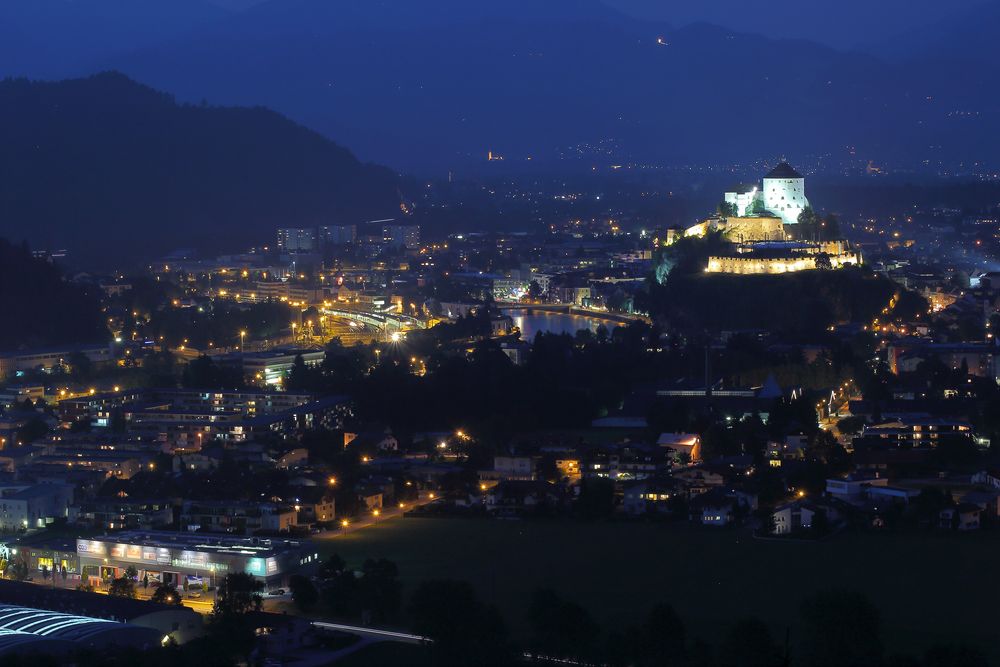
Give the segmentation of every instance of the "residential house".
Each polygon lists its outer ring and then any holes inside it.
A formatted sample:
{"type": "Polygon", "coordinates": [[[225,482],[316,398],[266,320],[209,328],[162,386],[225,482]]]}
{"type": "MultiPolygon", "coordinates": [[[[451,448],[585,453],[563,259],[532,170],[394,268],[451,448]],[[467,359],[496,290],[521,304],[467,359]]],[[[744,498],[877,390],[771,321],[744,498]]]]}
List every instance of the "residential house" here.
{"type": "Polygon", "coordinates": [[[977,505],[969,503],[961,503],[957,506],[941,510],[939,514],[939,527],[943,529],[962,531],[963,532],[980,529],[982,509],[977,505]]]}
{"type": "Polygon", "coordinates": [[[834,504],[821,501],[799,499],[776,507],[772,514],[772,533],[776,535],[786,535],[813,528],[820,520],[825,521],[828,525],[832,525],[840,521],[842,517],[840,510],[834,504]]]}
{"type": "Polygon", "coordinates": [[[700,462],[701,458],[701,447],[700,438],[697,434],[683,433],[661,433],[657,440],[657,445],[666,449],[670,452],[670,458],[675,464],[684,465],[700,462]]]}
{"type": "Polygon", "coordinates": [[[678,505],[678,501],[683,500],[686,494],[684,486],[680,481],[670,478],[642,480],[626,483],[623,490],[622,511],[629,515],[636,516],[651,513],[671,513],[678,505]]]}
{"type": "Polygon", "coordinates": [[[485,501],[487,513],[505,516],[514,516],[537,512],[557,506],[559,499],[556,486],[544,481],[514,480],[506,480],[500,482],[486,493],[485,501]]]}

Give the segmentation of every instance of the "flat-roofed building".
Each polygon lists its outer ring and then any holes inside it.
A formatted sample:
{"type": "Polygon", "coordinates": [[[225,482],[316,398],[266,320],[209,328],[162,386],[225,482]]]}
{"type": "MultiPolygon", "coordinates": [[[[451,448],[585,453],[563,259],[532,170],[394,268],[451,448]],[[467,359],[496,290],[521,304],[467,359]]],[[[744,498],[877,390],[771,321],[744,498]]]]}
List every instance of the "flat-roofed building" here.
{"type": "Polygon", "coordinates": [[[311,252],[317,249],[317,231],[315,227],[307,228],[279,228],[277,231],[277,245],[279,250],[287,252],[311,252]]]}
{"type": "Polygon", "coordinates": [[[108,578],[121,577],[129,566],[137,568],[140,581],[146,576],[152,582],[163,582],[177,585],[198,581],[214,587],[220,579],[231,573],[245,572],[269,586],[280,586],[303,565],[315,562],[318,557],[309,550],[307,543],[296,540],[158,531],[131,531],[108,536],[77,540],[77,552],[84,581],[92,580],[98,584],[108,578]]]}

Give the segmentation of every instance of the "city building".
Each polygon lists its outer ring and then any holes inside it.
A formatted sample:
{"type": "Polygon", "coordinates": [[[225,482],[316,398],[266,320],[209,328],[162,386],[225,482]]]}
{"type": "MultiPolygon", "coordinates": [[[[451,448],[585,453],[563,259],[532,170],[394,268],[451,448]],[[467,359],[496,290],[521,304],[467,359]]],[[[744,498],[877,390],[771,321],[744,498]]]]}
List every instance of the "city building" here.
{"type": "Polygon", "coordinates": [[[277,245],[279,250],[285,252],[314,252],[318,247],[317,236],[317,232],[316,228],[279,228],[277,231],[277,245]]]}
{"type": "Polygon", "coordinates": [[[318,234],[320,245],[324,247],[354,244],[357,239],[357,225],[330,225],[318,227],[318,234]]]}
{"type": "MultiPolygon", "coordinates": [[[[201,636],[205,630],[202,615],[184,606],[154,603],[147,600],[139,600],[13,581],[0,580],[0,618],[4,628],[14,632],[32,633],[43,639],[68,640],[70,650],[116,648],[129,646],[141,649],[151,649],[163,645],[164,636],[179,644],[201,636]]],[[[49,644],[28,645],[44,653],[50,653],[49,644]]],[[[0,656],[4,651],[3,639],[9,635],[3,634],[0,638],[0,656]]]]}
{"type": "Polygon", "coordinates": [[[46,372],[69,364],[71,358],[75,355],[82,355],[88,358],[92,363],[103,363],[113,361],[112,348],[106,343],[89,345],[74,345],[26,350],[19,350],[14,352],[0,353],[0,379],[13,375],[20,371],[24,371],[40,369],[46,372]]]}
{"type": "Polygon", "coordinates": [[[74,486],[70,484],[32,484],[30,485],[10,485],[0,488],[0,531],[13,531],[46,527],[57,519],[67,518],[68,508],[73,499],[74,486]]]}
{"type": "Polygon", "coordinates": [[[314,562],[317,557],[306,549],[305,543],[293,540],[226,536],[213,534],[154,531],[134,531],[86,539],[77,539],[77,548],[83,580],[99,584],[106,579],[120,577],[128,567],[136,567],[140,581],[146,577],[151,582],[162,582],[179,586],[194,582],[212,587],[217,585],[219,579],[229,573],[246,572],[270,587],[281,586],[305,562],[314,562]]]}
{"type": "Polygon", "coordinates": [[[163,499],[146,500],[127,497],[114,498],[98,498],[73,505],[68,508],[68,520],[73,523],[99,529],[118,530],[126,529],[131,530],[139,529],[148,530],[170,526],[174,520],[174,505],[163,499]]]}
{"type": "Polygon", "coordinates": [[[313,367],[322,364],[325,358],[325,352],[321,350],[276,349],[268,351],[249,353],[241,357],[245,375],[259,385],[273,387],[281,384],[293,367],[296,357],[300,355],[307,366],[313,367]]]}
{"type": "Polygon", "coordinates": [[[383,230],[383,241],[389,247],[398,249],[415,250],[419,249],[420,245],[420,227],[417,225],[384,224],[382,228],[383,230]]]}
{"type": "Polygon", "coordinates": [[[291,504],[281,504],[269,502],[237,501],[184,501],[179,512],[179,523],[185,530],[242,535],[252,535],[258,532],[277,533],[290,531],[297,523],[297,512],[291,504]]]}

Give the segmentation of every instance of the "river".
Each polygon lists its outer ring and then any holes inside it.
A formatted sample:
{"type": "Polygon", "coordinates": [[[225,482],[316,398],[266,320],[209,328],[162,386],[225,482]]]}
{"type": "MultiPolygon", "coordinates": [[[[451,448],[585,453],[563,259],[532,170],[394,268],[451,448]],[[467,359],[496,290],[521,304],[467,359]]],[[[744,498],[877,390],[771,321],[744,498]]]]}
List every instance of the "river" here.
{"type": "Polygon", "coordinates": [[[530,343],[538,332],[575,335],[578,330],[587,329],[595,332],[602,323],[610,332],[620,323],[596,317],[575,314],[533,311],[529,314],[527,308],[508,311],[514,323],[521,330],[521,339],[530,343]]]}

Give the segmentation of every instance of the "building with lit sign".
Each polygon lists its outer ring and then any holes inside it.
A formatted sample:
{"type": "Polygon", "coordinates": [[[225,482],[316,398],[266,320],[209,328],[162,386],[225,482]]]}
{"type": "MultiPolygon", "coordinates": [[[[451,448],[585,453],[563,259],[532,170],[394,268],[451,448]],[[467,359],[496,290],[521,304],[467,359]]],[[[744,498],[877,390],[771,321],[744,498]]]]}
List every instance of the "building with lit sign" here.
{"type": "Polygon", "coordinates": [[[313,561],[318,557],[309,552],[305,543],[292,540],[228,536],[160,531],[134,531],[76,541],[82,579],[96,584],[122,575],[129,566],[137,568],[140,580],[146,577],[152,582],[163,582],[178,585],[217,585],[219,579],[230,573],[246,572],[270,586],[279,586],[304,563],[313,561]]]}

